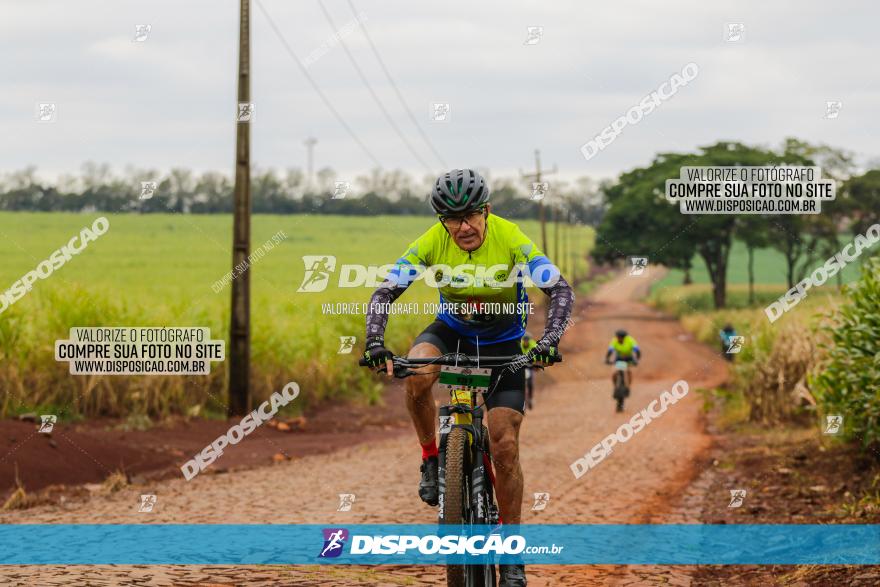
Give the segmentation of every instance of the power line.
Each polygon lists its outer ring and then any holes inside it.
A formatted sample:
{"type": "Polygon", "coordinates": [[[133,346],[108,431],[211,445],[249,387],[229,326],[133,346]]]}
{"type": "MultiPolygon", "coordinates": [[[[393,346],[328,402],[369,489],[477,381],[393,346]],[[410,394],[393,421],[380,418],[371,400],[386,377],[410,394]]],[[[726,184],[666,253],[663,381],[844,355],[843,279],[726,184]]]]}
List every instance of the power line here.
{"type": "MultiPolygon", "coordinates": [[[[432,171],[430,166],[423,160],[397,125],[358,64],[341,35],[336,35],[339,43],[363,83],[382,112],[386,120],[410,152],[428,172],[432,171]]],[[[317,0],[321,10],[334,33],[339,30],[322,0],[317,0]]]]}
{"type": "Polygon", "coordinates": [[[360,139],[335,108],[331,104],[326,96],[316,83],[300,60],[289,45],[274,21],[265,8],[260,0],[255,0],[258,7],[263,14],[275,34],[281,42],[287,52],[294,60],[309,83],[319,96],[325,105],[352,138],[377,167],[381,168],[383,167],[379,161],[360,139]]]}
{"type": "Polygon", "coordinates": [[[447,164],[427,135],[424,131],[406,102],[388,70],[364,24],[360,19],[351,0],[346,0],[351,10],[354,14],[369,45],[388,81],[407,113],[411,121],[418,131],[422,139],[440,162],[444,168],[448,168],[447,164]]]}

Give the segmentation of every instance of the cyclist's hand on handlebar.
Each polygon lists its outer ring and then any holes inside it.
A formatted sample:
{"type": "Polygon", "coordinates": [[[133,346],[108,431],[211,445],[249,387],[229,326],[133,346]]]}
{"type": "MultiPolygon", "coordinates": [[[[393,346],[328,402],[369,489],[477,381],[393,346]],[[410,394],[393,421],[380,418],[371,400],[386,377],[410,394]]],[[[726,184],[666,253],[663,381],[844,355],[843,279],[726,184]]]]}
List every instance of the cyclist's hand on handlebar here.
{"type": "Polygon", "coordinates": [[[377,340],[368,342],[361,363],[372,368],[380,368],[384,365],[389,376],[393,375],[393,365],[392,363],[393,353],[384,347],[383,342],[377,340]]]}
{"type": "Polygon", "coordinates": [[[532,361],[540,366],[545,367],[562,360],[561,354],[556,346],[549,343],[545,343],[539,342],[536,347],[531,350],[528,355],[532,361]]]}

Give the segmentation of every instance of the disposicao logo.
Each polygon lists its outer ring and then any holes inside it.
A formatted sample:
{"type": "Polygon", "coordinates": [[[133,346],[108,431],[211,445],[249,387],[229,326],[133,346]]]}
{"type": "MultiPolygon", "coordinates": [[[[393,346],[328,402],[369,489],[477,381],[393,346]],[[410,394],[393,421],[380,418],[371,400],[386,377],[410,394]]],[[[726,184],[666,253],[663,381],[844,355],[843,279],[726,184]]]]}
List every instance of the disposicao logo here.
{"type": "Polygon", "coordinates": [[[296,292],[301,293],[323,293],[331,283],[331,274],[338,273],[337,288],[378,287],[387,281],[396,286],[405,287],[416,280],[423,280],[430,288],[448,288],[486,287],[494,289],[510,288],[518,284],[534,285],[544,288],[555,285],[561,277],[559,268],[548,261],[532,267],[525,263],[519,263],[512,266],[503,263],[489,266],[469,263],[452,266],[445,264],[425,266],[399,262],[391,264],[375,265],[343,264],[337,269],[336,257],[331,255],[306,255],[302,257],[305,269],[303,280],[296,292]]]}
{"type": "Polygon", "coordinates": [[[332,528],[330,529],[323,529],[324,541],[322,549],[318,556],[320,558],[333,558],[338,557],[342,553],[345,542],[349,536],[349,530],[340,528],[332,528]]]}

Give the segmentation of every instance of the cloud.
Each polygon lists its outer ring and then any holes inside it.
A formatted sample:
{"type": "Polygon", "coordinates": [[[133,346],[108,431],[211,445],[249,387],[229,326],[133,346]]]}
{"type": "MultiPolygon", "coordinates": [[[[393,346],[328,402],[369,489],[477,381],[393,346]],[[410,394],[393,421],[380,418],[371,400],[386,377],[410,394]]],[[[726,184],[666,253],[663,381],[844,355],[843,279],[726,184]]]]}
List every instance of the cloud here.
{"type": "MultiPolygon", "coordinates": [[[[352,0],[366,16],[365,25],[419,123],[449,163],[487,166],[497,175],[531,165],[533,149],[541,147],[546,164],[558,163],[562,176],[610,175],[647,162],[659,151],[686,150],[721,139],[776,144],[788,135],[849,148],[868,158],[877,156],[875,106],[880,98],[880,79],[864,61],[880,48],[873,28],[880,10],[864,3],[812,7],[793,3],[739,2],[734,15],[717,5],[695,2],[588,5],[570,0],[540,4],[454,2],[405,6],[352,0]],[[700,77],[589,162],[580,155],[580,146],[690,60],[700,64],[700,77]],[[447,100],[452,106],[452,122],[439,125],[428,120],[429,103],[447,100]],[[726,22],[743,22],[746,36],[742,45],[724,42],[726,22]],[[843,100],[841,116],[833,122],[822,118],[825,100],[843,100]],[[538,45],[524,45],[527,26],[544,26],[544,36],[538,45]]],[[[4,172],[31,164],[54,173],[75,171],[87,159],[145,167],[231,170],[236,93],[237,5],[231,2],[154,0],[148,4],[80,2],[16,3],[6,8],[0,28],[0,52],[15,57],[0,64],[0,123],[17,138],[0,146],[4,172]],[[59,103],[59,122],[51,126],[33,123],[33,102],[51,99],[59,103]],[[152,24],[150,39],[143,43],[131,43],[135,24],[152,24]]],[[[316,164],[354,177],[372,165],[311,89],[255,4],[252,11],[252,94],[258,110],[253,129],[253,161],[265,167],[305,166],[304,137],[317,136],[316,164]]],[[[425,173],[384,119],[338,45],[310,66],[309,72],[358,136],[387,168],[404,168],[420,177],[425,173]]],[[[334,33],[316,4],[260,0],[300,59],[321,46],[334,33]]],[[[396,98],[360,29],[344,39],[400,128],[423,157],[439,167],[396,98]]],[[[338,28],[354,17],[345,2],[326,4],[338,28]]]]}

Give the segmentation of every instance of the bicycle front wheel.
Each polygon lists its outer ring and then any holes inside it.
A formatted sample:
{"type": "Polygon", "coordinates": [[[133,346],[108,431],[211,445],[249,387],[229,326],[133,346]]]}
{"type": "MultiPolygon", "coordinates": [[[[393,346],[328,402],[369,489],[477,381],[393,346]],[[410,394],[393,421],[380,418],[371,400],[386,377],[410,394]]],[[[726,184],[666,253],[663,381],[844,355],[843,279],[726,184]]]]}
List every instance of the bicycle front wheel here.
{"type": "MultiPolygon", "coordinates": [[[[442,494],[443,498],[442,508],[443,524],[460,525],[464,524],[466,519],[465,510],[468,498],[468,469],[467,448],[468,450],[467,432],[461,428],[453,428],[449,433],[446,439],[445,458],[445,488],[442,494]]],[[[466,567],[462,565],[447,565],[447,586],[452,587],[466,587],[466,567]]]]}

